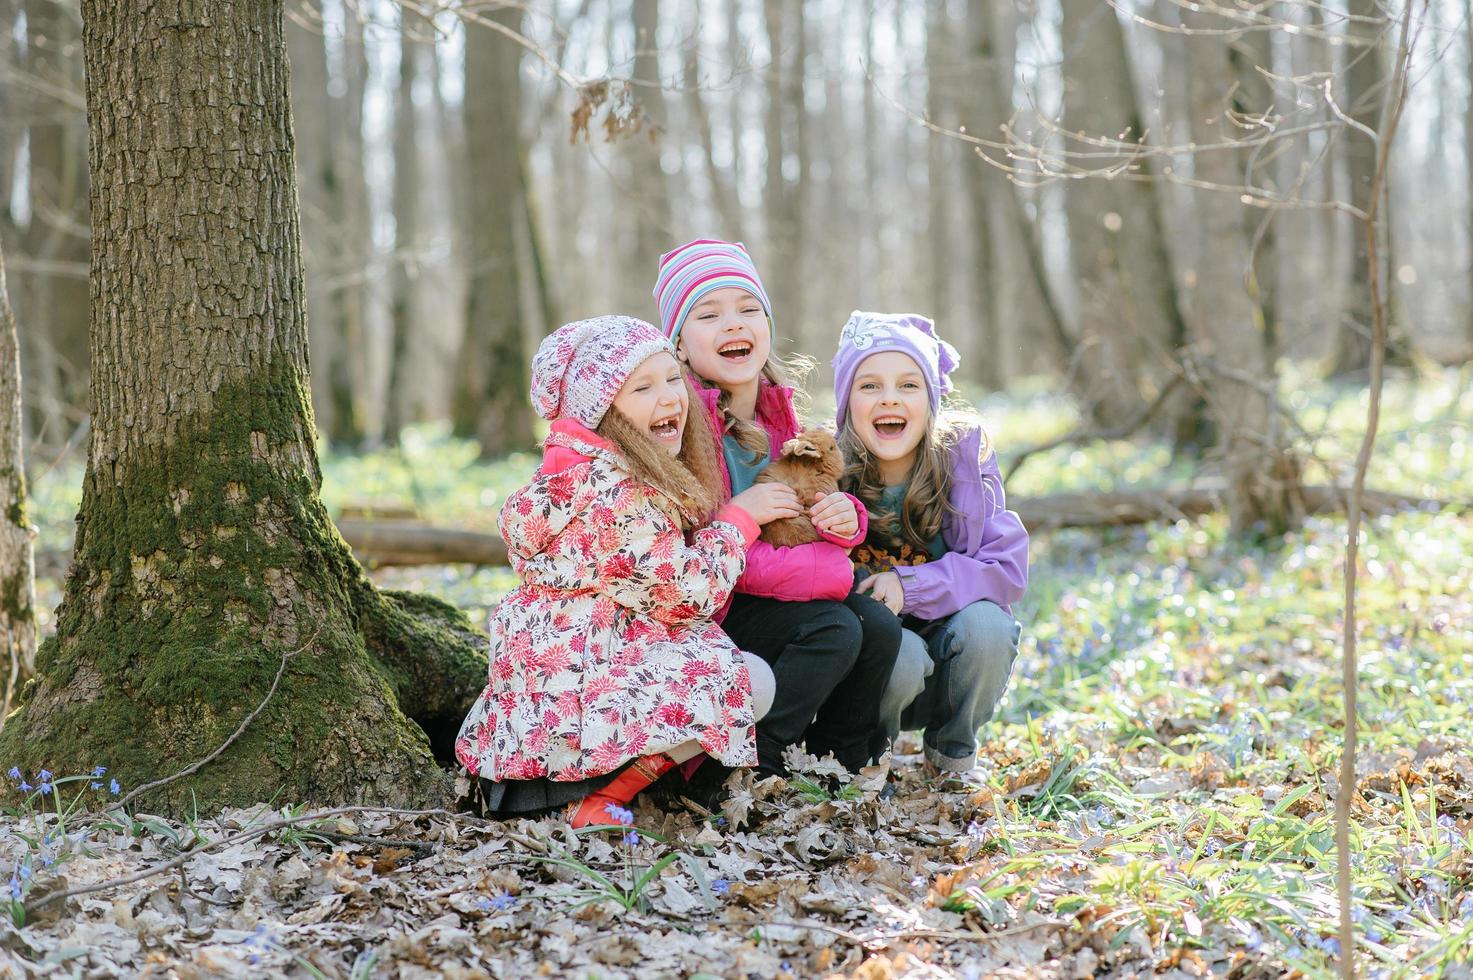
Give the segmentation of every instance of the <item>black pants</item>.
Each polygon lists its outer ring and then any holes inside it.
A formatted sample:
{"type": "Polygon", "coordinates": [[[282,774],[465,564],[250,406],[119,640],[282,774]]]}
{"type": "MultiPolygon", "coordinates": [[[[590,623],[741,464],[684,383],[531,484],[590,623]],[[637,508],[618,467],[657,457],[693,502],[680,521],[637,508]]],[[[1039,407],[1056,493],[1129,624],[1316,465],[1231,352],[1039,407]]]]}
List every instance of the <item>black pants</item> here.
{"type": "Polygon", "coordinates": [[[737,594],[721,626],[737,646],[762,658],[772,667],[777,687],[771,711],[755,726],[759,773],[787,775],[781,756],[787,746],[806,741],[807,752],[820,757],[830,753],[852,773],[870,761],[872,738],[880,726],[879,701],[893,670],[899,649],[901,633],[900,621],[885,606],[867,595],[853,594],[843,603],[830,601],[790,602],[737,594]]]}

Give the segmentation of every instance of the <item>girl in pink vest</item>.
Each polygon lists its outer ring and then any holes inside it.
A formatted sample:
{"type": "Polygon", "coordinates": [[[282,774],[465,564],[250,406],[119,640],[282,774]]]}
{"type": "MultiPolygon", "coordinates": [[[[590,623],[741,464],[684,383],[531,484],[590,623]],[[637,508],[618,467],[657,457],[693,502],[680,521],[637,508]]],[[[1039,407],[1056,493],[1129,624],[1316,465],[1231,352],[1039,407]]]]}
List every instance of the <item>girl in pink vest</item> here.
{"type": "MultiPolygon", "coordinates": [[[[767,661],[777,682],[773,707],[757,727],[758,770],[767,774],[786,774],[782,756],[786,747],[803,742],[813,755],[831,754],[853,772],[872,758],[875,733],[880,730],[879,701],[898,654],[901,630],[897,618],[873,598],[853,592],[854,574],[848,551],[864,539],[867,522],[863,507],[851,495],[836,493],[817,501],[801,501],[825,540],[787,549],[755,541],[721,626],[737,645],[767,661]]],[[[697,239],[662,256],[654,292],[664,333],[674,340],[678,356],[693,378],[718,441],[721,498],[776,503],[787,487],[752,482],[800,427],[793,405],[793,389],[785,384],[772,355],[773,318],[770,303],[751,259],[742,244],[697,239]]]]}

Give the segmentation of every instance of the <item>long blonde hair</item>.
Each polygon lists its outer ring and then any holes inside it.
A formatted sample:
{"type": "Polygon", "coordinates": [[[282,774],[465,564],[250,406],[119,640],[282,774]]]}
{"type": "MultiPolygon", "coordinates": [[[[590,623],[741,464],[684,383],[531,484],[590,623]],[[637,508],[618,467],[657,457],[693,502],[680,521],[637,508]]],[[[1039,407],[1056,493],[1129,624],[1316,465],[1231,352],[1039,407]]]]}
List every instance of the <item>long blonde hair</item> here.
{"type": "MultiPolygon", "coordinates": [[[[868,540],[891,551],[904,543],[923,553],[940,532],[946,513],[956,513],[950,501],[952,481],[951,454],[958,441],[974,428],[981,428],[980,419],[972,409],[964,406],[945,407],[940,413],[929,413],[898,514],[883,510],[880,502],[885,486],[878,463],[853,428],[851,417],[847,413],[837,439],[847,464],[839,482],[841,489],[859,498],[870,513],[868,540]]],[[[981,458],[986,459],[993,452],[986,431],[981,431],[981,458]]]]}
{"type": "Polygon", "coordinates": [[[688,406],[681,448],[676,457],[669,454],[617,408],[610,407],[596,429],[597,434],[614,444],[624,456],[636,478],[662,491],[675,500],[682,512],[681,525],[684,530],[692,530],[709,523],[719,503],[717,497],[721,481],[717,464],[715,443],[704,412],[690,383],[686,378],[688,406]]]}

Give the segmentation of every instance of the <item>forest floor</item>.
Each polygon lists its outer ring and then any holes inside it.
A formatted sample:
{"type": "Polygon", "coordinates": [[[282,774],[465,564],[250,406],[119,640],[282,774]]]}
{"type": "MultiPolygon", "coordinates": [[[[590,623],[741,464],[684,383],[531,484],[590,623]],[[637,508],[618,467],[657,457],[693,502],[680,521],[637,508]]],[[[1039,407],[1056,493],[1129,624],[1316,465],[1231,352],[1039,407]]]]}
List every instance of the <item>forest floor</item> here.
{"type": "MultiPolygon", "coordinates": [[[[985,732],[975,785],[928,784],[907,740],[893,759],[899,792],[882,800],[879,768],[847,783],[810,759],[788,783],[737,777],[722,816],[636,806],[633,828],[573,834],[554,820],[495,823],[452,814],[346,813],[265,829],[301,814],[281,803],[180,822],[106,812],[107,775],[61,784],[45,798],[4,783],[0,881],[33,900],[59,885],[112,884],[0,926],[0,975],[317,976],[861,976],[1328,975],[1334,968],[1336,909],[1331,815],[1339,754],[1342,519],[1321,518],[1272,546],[1229,541],[1220,519],[1102,532],[1058,532],[1035,539],[1023,645],[1000,716],[985,732]],[[162,873],[124,884],[121,877],[164,865],[205,840],[212,844],[162,873]],[[83,792],[61,838],[51,808],[83,792]]],[[[1360,755],[1354,870],[1363,971],[1369,976],[1473,976],[1473,518],[1411,512],[1369,521],[1362,549],[1360,755]]],[[[325,491],[332,502],[409,500],[440,520],[493,510],[530,461],[473,467],[467,447],[436,436],[375,457],[329,458],[325,491]]],[[[1393,390],[1376,485],[1451,498],[1473,498],[1472,391],[1454,378],[1393,390]]],[[[1164,475],[1159,447],[1122,443],[1033,459],[1010,485],[1011,494],[1156,481],[1164,475]]],[[[426,569],[376,572],[385,583],[435,591],[480,614],[506,585],[506,572],[426,569]]],[[[1064,424],[1034,402],[987,406],[1000,445],[1046,438],[1064,424]]],[[[1324,396],[1320,454],[1342,460],[1354,434],[1355,398],[1324,396]]],[[[40,487],[43,522],[63,493],[40,487]]]]}

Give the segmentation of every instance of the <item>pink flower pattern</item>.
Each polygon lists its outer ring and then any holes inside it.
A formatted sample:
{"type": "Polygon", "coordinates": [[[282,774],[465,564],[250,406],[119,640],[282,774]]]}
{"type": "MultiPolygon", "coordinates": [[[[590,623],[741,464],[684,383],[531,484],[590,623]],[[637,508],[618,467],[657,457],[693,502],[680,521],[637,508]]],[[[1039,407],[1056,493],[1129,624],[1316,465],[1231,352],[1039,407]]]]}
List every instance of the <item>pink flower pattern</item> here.
{"type": "Polygon", "coordinates": [[[670,497],[630,477],[620,456],[594,435],[555,430],[546,443],[573,450],[585,459],[554,474],[541,475],[506,501],[499,524],[521,582],[492,613],[488,684],[463,723],[456,744],[457,758],[473,774],[492,780],[540,778],[576,780],[611,772],[637,756],[667,750],[693,739],[725,766],[752,766],[756,760],[749,678],[741,655],[711,618],[723,606],[745,563],[745,542],[735,526],[717,521],[687,537],[680,530],[679,513],[670,497]]]}

